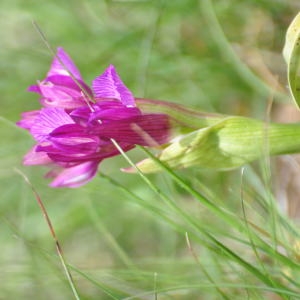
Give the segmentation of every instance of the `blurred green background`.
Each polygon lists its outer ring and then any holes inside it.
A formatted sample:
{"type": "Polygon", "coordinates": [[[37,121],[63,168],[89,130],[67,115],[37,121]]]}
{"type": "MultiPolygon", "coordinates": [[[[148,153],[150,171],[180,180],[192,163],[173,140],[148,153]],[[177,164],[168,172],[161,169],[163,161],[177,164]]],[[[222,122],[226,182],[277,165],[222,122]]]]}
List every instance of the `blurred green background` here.
{"type": "MultiPolygon", "coordinates": [[[[90,275],[96,282],[123,290],[125,295],[138,294],[144,287],[149,290],[155,283],[155,271],[159,280],[181,284],[181,275],[188,282],[194,271],[190,264],[191,257],[183,235],[178,233],[170,226],[105,179],[99,177],[81,189],[52,189],[47,186],[48,181],[42,177],[46,170],[38,167],[23,167],[21,163],[22,157],[33,144],[32,138],[24,131],[14,125],[21,112],[40,108],[36,94],[26,92],[27,87],[44,77],[49,68],[52,56],[32,23],[34,21],[40,26],[52,47],[62,46],[75,61],[85,80],[88,84],[111,63],[115,65],[124,82],[133,92],[135,96],[176,102],[205,111],[248,116],[264,119],[270,98],[274,100],[272,117],[290,121],[286,110],[293,106],[286,90],[286,67],[281,54],[287,27],[300,8],[298,0],[219,0],[211,2],[207,0],[162,0],[126,1],[76,0],[64,1],[2,0],[0,6],[0,89],[1,93],[0,158],[1,199],[0,206],[1,221],[0,248],[0,299],[72,299],[72,295],[56,254],[54,244],[41,212],[30,189],[15,171],[16,167],[28,176],[43,200],[64,250],[67,261],[85,274],[74,273],[75,281],[83,299],[113,299],[104,294],[96,283],[84,277],[90,275]],[[164,273],[173,275],[162,279],[164,273]]],[[[157,196],[149,190],[138,176],[120,173],[119,169],[128,165],[121,156],[102,163],[100,169],[149,203],[158,207],[163,206],[157,196]]],[[[238,171],[220,173],[192,169],[180,172],[192,181],[194,177],[212,189],[226,201],[233,201],[237,185],[238,171]]],[[[201,214],[201,210],[175,183],[161,175],[154,175],[150,178],[189,210],[201,214]]],[[[210,299],[208,295],[198,296],[197,292],[187,291],[162,296],[158,299],[210,299]]],[[[145,155],[135,150],[130,154],[135,162],[145,155]]],[[[217,227],[219,222],[206,219],[217,227]]],[[[131,299],[154,299],[153,295],[148,297],[131,299]]]]}

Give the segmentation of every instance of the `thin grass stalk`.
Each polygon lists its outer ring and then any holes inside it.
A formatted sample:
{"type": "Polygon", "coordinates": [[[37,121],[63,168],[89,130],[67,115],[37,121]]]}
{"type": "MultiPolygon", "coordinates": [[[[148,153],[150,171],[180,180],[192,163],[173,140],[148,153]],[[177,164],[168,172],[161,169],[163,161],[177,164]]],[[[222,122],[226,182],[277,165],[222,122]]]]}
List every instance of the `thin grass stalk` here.
{"type": "MultiPolygon", "coordinates": [[[[218,207],[218,206],[214,205],[211,201],[207,199],[192,187],[188,184],[180,177],[169,167],[167,166],[156,157],[147,149],[139,146],[143,151],[163,169],[167,172],[168,175],[176,181],[179,185],[203,204],[209,209],[215,213],[230,225],[234,228],[240,231],[247,232],[244,222],[240,222],[241,220],[240,218],[228,211],[218,207]]],[[[265,251],[266,253],[271,254],[282,261],[299,269],[300,268],[300,264],[294,262],[288,259],[272,247],[270,250],[270,245],[263,240],[258,236],[256,236],[256,240],[261,244],[261,249],[265,251]]]]}
{"type": "MultiPolygon", "coordinates": [[[[222,55],[225,60],[230,62],[232,67],[243,80],[249,86],[254,90],[258,92],[262,97],[268,97],[270,93],[271,87],[266,84],[251,71],[240,59],[234,51],[232,47],[227,39],[221,26],[218,20],[213,6],[211,0],[199,0],[200,12],[202,17],[205,21],[207,25],[207,29],[210,31],[212,39],[219,50],[220,54],[222,55]]],[[[287,98],[287,96],[277,91],[274,91],[275,95],[279,99],[283,101],[287,98]]]]}
{"type": "Polygon", "coordinates": [[[227,296],[216,283],[212,277],[210,275],[205,268],[200,262],[190,242],[189,237],[187,231],[186,233],[186,240],[188,248],[189,249],[197,264],[201,269],[204,274],[208,279],[210,282],[216,286],[216,290],[220,295],[223,299],[227,300],[231,300],[227,296]]]}
{"type": "MultiPolygon", "coordinates": [[[[199,231],[206,237],[221,249],[227,256],[232,258],[233,260],[237,262],[247,270],[267,285],[275,288],[279,286],[280,288],[284,289],[284,286],[279,283],[275,282],[268,277],[259,270],[243,259],[219,241],[212,235],[208,232],[199,227],[188,215],[181,210],[166,196],[155,186],[151,182],[138,168],[129,158],[116,141],[112,140],[112,141],[116,147],[120,152],[125,159],[136,169],[139,174],[151,188],[168,203],[175,211],[181,215],[186,222],[199,231]]],[[[168,172],[168,174],[175,178],[177,182],[181,185],[194,196],[201,197],[202,202],[204,202],[208,207],[212,209],[224,218],[224,213],[222,210],[218,209],[207,199],[203,198],[203,196],[192,188],[170,169],[157,159],[153,154],[143,147],[139,147],[146,152],[149,157],[153,159],[168,172]]],[[[280,295],[286,299],[287,299],[284,295],[280,295]]],[[[228,221],[227,215],[225,219],[228,221]]],[[[240,228],[242,226],[238,223],[240,228]]],[[[236,221],[233,223],[237,223],[236,221]]]]}
{"type": "Polygon", "coordinates": [[[33,193],[45,219],[49,229],[52,237],[55,243],[56,249],[67,278],[69,285],[76,300],[80,300],[80,297],[77,291],[71,272],[70,272],[65,259],[64,256],[62,248],[60,244],[53,226],[49,216],[41,198],[38,193],[25,174],[23,174],[20,170],[16,170],[24,179],[26,183],[31,189],[33,193]]]}
{"type": "MultiPolygon", "coordinates": [[[[199,228],[196,223],[192,222],[192,225],[196,226],[196,228],[210,240],[220,248],[230,257],[236,261],[251,273],[253,274],[263,282],[267,285],[275,288],[278,286],[283,289],[285,289],[283,285],[274,281],[268,277],[258,269],[254,267],[224,245],[208,232],[199,228]]],[[[218,208],[215,207],[209,200],[204,198],[201,194],[196,191],[186,183],[176,174],[171,169],[161,162],[149,151],[143,147],[139,147],[146,152],[148,156],[161,166],[164,170],[165,169],[172,178],[176,179],[176,182],[180,184],[180,185],[194,196],[198,197],[200,196],[202,201],[207,207],[211,209],[224,219],[224,212],[218,208]]],[[[272,248],[271,254],[277,257],[285,257],[272,248]]],[[[230,222],[232,226],[232,222],[226,214],[225,220],[230,222]]],[[[234,224],[239,224],[238,228],[245,227],[235,221],[234,220],[234,224]]],[[[263,243],[269,249],[269,245],[260,239],[263,243]]],[[[284,294],[280,296],[285,297],[284,294]]],[[[290,263],[292,261],[288,260],[290,263]]],[[[242,229],[245,231],[245,228],[242,229]]],[[[189,217],[189,221],[191,221],[189,217]]]]}

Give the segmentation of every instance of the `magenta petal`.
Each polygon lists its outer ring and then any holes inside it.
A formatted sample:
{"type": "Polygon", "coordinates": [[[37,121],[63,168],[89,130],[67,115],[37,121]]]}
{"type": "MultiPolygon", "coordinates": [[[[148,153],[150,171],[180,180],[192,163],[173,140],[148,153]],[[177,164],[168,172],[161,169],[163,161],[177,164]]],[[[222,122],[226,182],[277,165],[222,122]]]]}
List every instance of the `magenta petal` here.
{"type": "Polygon", "coordinates": [[[81,91],[75,90],[73,88],[69,88],[65,86],[61,85],[56,85],[49,81],[45,82],[43,82],[39,85],[41,93],[45,98],[54,99],[58,101],[61,99],[61,101],[72,100],[72,98],[81,96],[81,91]]]}
{"type": "Polygon", "coordinates": [[[40,89],[38,85],[32,85],[30,86],[29,86],[27,90],[30,92],[41,93],[40,89]]]}
{"type": "Polygon", "coordinates": [[[36,117],[40,114],[40,111],[38,110],[33,111],[23,112],[21,115],[22,119],[15,124],[20,127],[28,130],[34,125],[36,117]]]}
{"type": "Polygon", "coordinates": [[[74,81],[74,79],[68,76],[62,75],[51,75],[53,76],[48,76],[45,82],[50,82],[54,85],[58,86],[62,86],[70,89],[75,90],[81,93],[84,88],[84,91],[90,95],[92,95],[92,92],[89,86],[84,82],[80,79],[74,81]]]}
{"type": "Polygon", "coordinates": [[[67,168],[60,172],[58,176],[54,179],[50,185],[50,186],[55,187],[68,187],[73,188],[81,186],[87,183],[88,182],[96,175],[99,162],[99,161],[95,162],[87,162],[77,165],[73,167],[67,168]]]}
{"type": "Polygon", "coordinates": [[[81,137],[85,138],[89,138],[93,139],[94,137],[89,134],[86,133],[86,129],[80,125],[79,124],[71,123],[67,123],[69,124],[64,124],[58,127],[52,132],[51,132],[50,136],[56,138],[61,138],[76,137],[81,138],[81,137]]]}
{"type": "Polygon", "coordinates": [[[110,65],[103,74],[99,76],[94,80],[92,84],[92,88],[94,92],[96,98],[109,98],[116,99],[122,102],[125,106],[134,107],[135,103],[134,98],[130,90],[126,87],[117,73],[113,65],[110,65]]]}
{"type": "MultiPolygon", "coordinates": [[[[112,100],[108,101],[107,100],[103,100],[103,101],[97,103],[89,106],[82,106],[72,111],[70,114],[74,119],[81,123],[82,123],[83,120],[85,125],[88,121],[91,122],[96,119],[100,119],[103,115],[105,119],[106,118],[111,119],[115,119],[115,118],[119,119],[119,117],[117,113],[119,108],[120,109],[129,110],[130,112],[135,111],[140,111],[136,108],[128,107],[124,107],[124,105],[120,102],[116,100],[112,100]],[[101,117],[97,116],[101,114],[101,117]]],[[[135,113],[131,115],[136,115],[135,113]]]]}
{"type": "Polygon", "coordinates": [[[45,152],[36,152],[36,146],[35,146],[26,154],[23,160],[23,164],[26,165],[42,165],[51,163],[52,161],[45,152]]]}
{"type": "Polygon", "coordinates": [[[69,109],[73,109],[81,106],[85,104],[85,100],[84,100],[82,92],[74,89],[69,88],[64,86],[54,85],[50,82],[42,82],[40,85],[40,90],[43,97],[41,100],[42,104],[47,107],[59,107],[69,109]]]}
{"type": "Polygon", "coordinates": [[[141,114],[140,110],[138,108],[132,107],[122,107],[124,108],[109,109],[97,111],[91,113],[90,121],[99,120],[101,121],[106,120],[118,120],[127,118],[134,117],[141,114]]]}
{"type": "Polygon", "coordinates": [[[77,79],[82,80],[81,74],[72,60],[69,56],[64,50],[64,49],[60,47],[57,49],[57,53],[51,65],[51,67],[47,75],[47,77],[54,75],[63,75],[70,76],[69,72],[70,73],[77,79]]]}
{"type": "Polygon", "coordinates": [[[70,115],[76,122],[82,124],[80,123],[86,124],[90,117],[91,113],[91,108],[87,106],[83,106],[79,107],[70,112],[70,115]]]}
{"type": "MultiPolygon", "coordinates": [[[[68,155],[75,155],[80,156],[92,154],[98,150],[100,142],[98,137],[85,133],[85,129],[79,125],[75,124],[68,124],[59,127],[53,131],[50,135],[49,140],[54,148],[59,151],[68,155]]],[[[44,149],[41,146],[40,149],[44,149]]]]}
{"type": "Polygon", "coordinates": [[[99,124],[89,130],[94,134],[99,134],[102,138],[106,138],[108,139],[112,138],[118,141],[141,145],[150,146],[156,146],[168,142],[170,138],[171,123],[167,115],[161,114],[150,114],[146,115],[140,115],[135,117],[99,124]]]}
{"type": "Polygon", "coordinates": [[[110,109],[119,108],[125,107],[124,106],[120,101],[116,100],[109,100],[105,98],[100,98],[102,99],[97,98],[97,100],[100,100],[93,106],[97,109],[102,110],[110,109]]]}
{"type": "Polygon", "coordinates": [[[74,123],[73,119],[61,108],[45,108],[40,111],[40,113],[36,118],[34,124],[31,128],[31,133],[36,140],[40,142],[42,142],[47,139],[49,134],[55,129],[61,126],[66,124],[70,124],[74,123]]]}
{"type": "MultiPolygon", "coordinates": [[[[86,155],[82,153],[77,152],[77,153],[72,152],[72,153],[63,152],[51,146],[47,146],[43,147],[43,150],[46,151],[50,159],[55,162],[59,164],[71,164],[89,161],[99,161],[111,157],[115,156],[120,154],[119,150],[110,142],[105,143],[107,144],[101,147],[100,151],[90,154],[86,155]]],[[[119,146],[126,152],[134,148],[134,145],[126,144],[128,143],[119,142],[119,146]]]]}

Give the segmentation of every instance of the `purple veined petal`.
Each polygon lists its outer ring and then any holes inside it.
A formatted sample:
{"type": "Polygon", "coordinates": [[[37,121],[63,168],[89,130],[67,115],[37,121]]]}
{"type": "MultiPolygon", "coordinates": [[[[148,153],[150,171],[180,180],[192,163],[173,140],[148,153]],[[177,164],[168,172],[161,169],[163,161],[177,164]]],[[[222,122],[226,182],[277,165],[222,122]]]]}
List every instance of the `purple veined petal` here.
{"type": "MultiPolygon", "coordinates": [[[[81,163],[88,161],[97,161],[102,160],[119,155],[121,154],[118,149],[110,142],[107,145],[100,148],[99,151],[92,154],[87,155],[83,155],[80,153],[71,153],[69,154],[65,152],[61,152],[51,146],[45,147],[44,150],[48,150],[47,153],[50,159],[56,163],[60,165],[72,164],[81,163]]],[[[126,152],[134,148],[135,146],[131,144],[120,142],[119,145],[123,150],[125,152],[126,152]]]]}
{"type": "Polygon", "coordinates": [[[91,161],[93,162],[88,162],[82,163],[73,167],[67,168],[61,171],[51,183],[50,186],[53,187],[65,187],[74,188],[79,187],[85,184],[91,180],[96,175],[99,163],[101,163],[98,161],[91,161]]]}
{"type": "Polygon", "coordinates": [[[23,112],[21,115],[22,119],[20,121],[16,122],[16,125],[20,127],[25,129],[30,130],[30,128],[34,125],[36,117],[40,114],[40,110],[35,110],[33,111],[23,112]]]}
{"type": "Polygon", "coordinates": [[[112,109],[100,110],[93,112],[91,114],[89,121],[92,122],[96,120],[101,120],[99,121],[108,120],[119,120],[123,119],[137,116],[141,114],[140,110],[138,108],[132,107],[123,107],[121,108],[116,108],[112,109]]]}
{"type": "Polygon", "coordinates": [[[91,133],[99,135],[101,138],[105,138],[109,139],[112,138],[119,142],[126,142],[130,144],[135,144],[154,147],[168,142],[171,137],[171,133],[172,125],[170,120],[168,116],[163,114],[150,114],[146,115],[140,115],[135,117],[99,124],[96,126],[90,128],[91,133]]]}
{"type": "Polygon", "coordinates": [[[122,102],[124,106],[132,107],[136,107],[135,103],[134,98],[131,92],[125,85],[117,73],[113,65],[110,65],[105,71],[105,72],[93,80],[92,87],[95,97],[96,98],[107,98],[116,99],[122,102]]]}
{"type": "Polygon", "coordinates": [[[97,140],[98,142],[98,138],[88,133],[87,134],[86,128],[78,124],[76,124],[73,122],[74,123],[69,123],[61,125],[51,132],[50,137],[59,139],[60,138],[67,138],[71,137],[71,138],[75,137],[80,139],[81,138],[85,138],[83,139],[89,138],[93,140],[97,140]]]}
{"type": "Polygon", "coordinates": [[[95,100],[97,101],[94,105],[95,108],[101,110],[99,109],[103,110],[107,109],[120,108],[125,107],[119,100],[104,98],[96,98],[95,100]]]}
{"type": "Polygon", "coordinates": [[[51,75],[53,76],[48,76],[46,80],[43,81],[46,82],[51,82],[53,85],[62,86],[75,90],[79,92],[85,92],[92,97],[92,92],[90,88],[85,82],[80,79],[74,81],[74,79],[68,76],[62,75],[51,75]]]}
{"type": "MultiPolygon", "coordinates": [[[[49,136],[48,140],[56,151],[55,152],[60,151],[58,152],[65,153],[71,156],[84,156],[95,153],[99,148],[100,144],[99,137],[88,134],[85,132],[85,128],[77,124],[68,124],[59,127],[52,131],[49,136]]],[[[39,150],[43,149],[43,146],[40,146],[39,150]]],[[[44,151],[49,152],[49,150],[41,150],[44,151]]]]}
{"type": "Polygon", "coordinates": [[[62,108],[68,110],[72,110],[77,108],[83,105],[85,105],[86,101],[82,99],[85,99],[83,98],[76,98],[78,99],[72,98],[66,98],[62,100],[63,99],[58,98],[54,99],[46,98],[40,98],[40,102],[43,107],[48,108],[62,108]]]}
{"type": "Polygon", "coordinates": [[[57,53],[52,62],[51,67],[48,73],[47,72],[47,77],[54,75],[61,75],[70,76],[70,72],[77,80],[82,80],[82,78],[80,73],[78,69],[68,54],[66,53],[62,47],[58,47],[60,48],[57,48],[57,53]]]}
{"type": "Polygon", "coordinates": [[[60,151],[60,152],[67,153],[67,155],[85,156],[96,152],[98,148],[98,143],[94,139],[87,137],[86,138],[82,137],[70,137],[66,138],[51,138],[50,140],[54,148],[60,151]]]}
{"type": "Polygon", "coordinates": [[[69,99],[72,99],[72,97],[78,97],[81,93],[76,90],[74,90],[64,86],[56,85],[49,81],[42,81],[39,86],[42,96],[46,98],[53,99],[57,101],[62,98],[62,101],[65,101],[69,99]]]}
{"type": "Polygon", "coordinates": [[[45,152],[37,152],[36,150],[36,146],[35,146],[24,156],[23,163],[25,165],[44,165],[49,164],[53,162],[45,152]]]}
{"type": "MultiPolygon", "coordinates": [[[[91,114],[91,108],[88,106],[82,106],[75,109],[70,112],[70,116],[78,123],[83,126],[86,127],[91,114]]],[[[95,106],[91,105],[92,109],[94,109],[94,107],[95,106]]]]}
{"type": "Polygon", "coordinates": [[[50,82],[42,82],[40,85],[40,90],[43,97],[40,101],[46,107],[59,107],[69,109],[73,109],[85,105],[86,103],[84,96],[80,90],[73,89],[63,86],[54,85],[50,82]]]}
{"type": "MultiPolygon", "coordinates": [[[[102,140],[97,136],[87,133],[85,128],[77,124],[67,124],[57,128],[49,134],[47,141],[37,146],[36,151],[46,152],[53,161],[57,162],[67,162],[72,163],[85,161],[100,160],[120,154],[110,140],[102,140]]],[[[121,143],[120,147],[125,151],[132,149],[135,146],[127,143],[121,143]]]]}
{"type": "Polygon", "coordinates": [[[51,132],[55,129],[61,126],[66,124],[70,124],[74,123],[73,119],[66,113],[64,109],[60,108],[45,108],[41,110],[39,114],[36,118],[34,124],[31,128],[30,131],[33,136],[38,142],[42,142],[46,140],[51,132]]]}
{"type": "Polygon", "coordinates": [[[95,104],[91,104],[90,107],[86,106],[82,106],[72,111],[70,114],[73,119],[76,120],[76,123],[80,123],[81,125],[86,127],[88,124],[98,120],[102,121],[105,120],[119,120],[119,119],[132,117],[141,114],[141,112],[138,108],[134,107],[127,107],[118,101],[102,101],[104,102],[99,102],[95,104]]]}
{"type": "MultiPolygon", "coordinates": [[[[89,149],[88,148],[89,145],[85,144],[78,145],[71,151],[73,152],[67,150],[71,149],[71,147],[62,147],[64,146],[57,147],[57,145],[50,144],[46,144],[44,145],[40,145],[38,146],[36,151],[38,152],[42,152],[47,153],[47,154],[52,161],[59,162],[63,162],[76,163],[85,161],[89,161],[96,160],[100,157],[99,153],[93,152],[89,149]]],[[[91,145],[92,148],[95,145],[91,145]]]]}

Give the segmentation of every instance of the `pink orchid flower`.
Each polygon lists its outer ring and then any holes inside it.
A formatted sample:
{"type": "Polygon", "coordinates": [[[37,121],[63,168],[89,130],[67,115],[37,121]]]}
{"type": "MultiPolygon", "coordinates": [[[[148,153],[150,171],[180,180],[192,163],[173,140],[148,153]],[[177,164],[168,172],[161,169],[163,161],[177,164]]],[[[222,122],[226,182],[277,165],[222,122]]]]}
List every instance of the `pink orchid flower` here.
{"type": "Polygon", "coordinates": [[[126,153],[137,145],[150,146],[161,145],[168,142],[170,138],[171,124],[170,119],[167,114],[144,113],[136,106],[135,99],[130,91],[124,84],[111,64],[101,75],[95,78],[90,88],[84,81],[79,71],[69,56],[62,48],[58,48],[57,54],[45,79],[29,87],[29,91],[36,92],[41,96],[40,101],[43,108],[34,111],[24,112],[21,120],[16,124],[29,131],[37,143],[24,158],[24,165],[49,165],[53,168],[45,176],[54,179],[49,186],[56,187],[78,187],[87,183],[96,175],[99,164],[102,160],[121,154],[113,143],[112,138],[126,153]]]}

